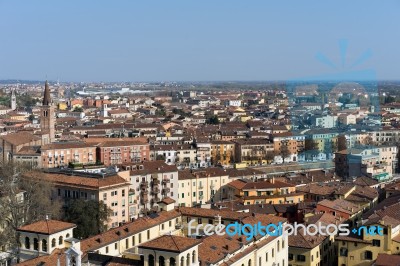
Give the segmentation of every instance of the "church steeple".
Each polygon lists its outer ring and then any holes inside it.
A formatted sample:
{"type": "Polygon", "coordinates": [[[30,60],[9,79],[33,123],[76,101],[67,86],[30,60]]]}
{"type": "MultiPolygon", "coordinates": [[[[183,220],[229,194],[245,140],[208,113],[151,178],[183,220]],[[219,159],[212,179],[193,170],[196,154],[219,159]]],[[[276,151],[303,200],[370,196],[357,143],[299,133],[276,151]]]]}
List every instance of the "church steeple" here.
{"type": "Polygon", "coordinates": [[[46,80],[45,86],[44,95],[41,110],[40,123],[42,134],[42,144],[45,144],[53,142],[55,138],[55,114],[54,107],[52,104],[50,96],[50,91],[48,82],[46,80]],[[48,138],[43,138],[43,136],[48,136],[48,138]]]}
{"type": "Polygon", "coordinates": [[[10,105],[12,106],[10,106],[12,110],[16,110],[17,106],[16,105],[16,98],[15,91],[13,88],[11,96],[11,100],[10,105]]]}
{"type": "Polygon", "coordinates": [[[51,102],[50,91],[48,82],[46,79],[45,86],[44,95],[42,105],[45,106],[49,106],[51,102]]]}

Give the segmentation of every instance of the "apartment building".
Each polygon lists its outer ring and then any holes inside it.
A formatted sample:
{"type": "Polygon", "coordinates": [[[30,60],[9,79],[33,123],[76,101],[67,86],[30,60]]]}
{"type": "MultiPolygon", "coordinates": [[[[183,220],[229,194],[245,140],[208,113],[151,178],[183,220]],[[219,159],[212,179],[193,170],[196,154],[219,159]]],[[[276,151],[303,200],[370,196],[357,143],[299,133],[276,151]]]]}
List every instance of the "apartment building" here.
{"type": "MultiPolygon", "coordinates": [[[[289,265],[295,266],[296,265],[302,265],[307,266],[311,265],[316,266],[336,266],[337,262],[336,245],[334,236],[325,236],[317,234],[313,236],[306,233],[301,229],[297,235],[289,235],[289,265]]],[[[320,224],[324,226],[335,224],[340,224],[340,220],[330,214],[324,213],[318,213],[306,218],[305,225],[314,224],[320,224]]]]}
{"type": "Polygon", "coordinates": [[[271,178],[267,180],[257,181],[253,181],[242,179],[234,180],[227,184],[227,188],[226,190],[228,199],[240,199],[245,205],[254,204],[272,204],[295,203],[302,202],[304,199],[304,193],[297,193],[294,185],[279,181],[275,180],[275,178],[271,178]]]}
{"type": "Polygon", "coordinates": [[[71,162],[71,164],[88,165],[96,163],[96,147],[85,143],[78,142],[74,143],[55,143],[43,145],[40,147],[42,160],[41,161],[42,168],[54,168],[68,166],[71,162]]]}
{"type": "Polygon", "coordinates": [[[316,210],[319,212],[328,213],[344,221],[347,221],[350,226],[356,225],[360,222],[362,213],[365,209],[359,205],[346,200],[340,199],[330,200],[326,199],[317,203],[316,210]]]}
{"type": "Polygon", "coordinates": [[[207,167],[211,166],[211,142],[207,140],[208,141],[197,140],[196,143],[197,150],[196,153],[196,160],[199,168],[200,167],[207,167]]]}
{"type": "Polygon", "coordinates": [[[133,202],[129,213],[131,218],[136,218],[142,215],[146,214],[150,211],[159,211],[159,202],[168,197],[173,199],[177,204],[178,200],[178,171],[176,165],[169,165],[162,161],[145,161],[141,163],[121,164],[122,169],[129,171],[130,192],[133,202]]]}
{"type": "Polygon", "coordinates": [[[150,148],[150,158],[152,161],[159,160],[163,160],[168,164],[175,164],[177,157],[176,145],[151,145],[150,148]]]}
{"type": "Polygon", "coordinates": [[[112,211],[112,215],[107,227],[116,227],[123,223],[130,221],[129,212],[130,203],[129,196],[130,183],[123,177],[124,173],[99,174],[93,173],[73,171],[73,176],[71,172],[64,172],[61,170],[56,172],[46,172],[40,175],[34,175],[26,174],[26,178],[39,178],[40,180],[48,182],[53,185],[52,197],[62,200],[66,205],[71,200],[78,199],[100,201],[104,202],[112,211]]]}
{"type": "Polygon", "coordinates": [[[356,234],[352,234],[349,236],[337,236],[338,250],[338,265],[356,265],[365,266],[370,265],[382,254],[398,254],[400,249],[400,220],[399,211],[400,205],[398,196],[394,196],[386,199],[380,203],[374,208],[364,214],[363,215],[363,221],[360,225],[356,234]],[[382,228],[380,234],[368,234],[368,229],[373,226],[378,226],[382,228]]]}
{"type": "Polygon", "coordinates": [[[348,149],[335,153],[335,170],[338,176],[343,178],[358,177],[363,175],[371,177],[379,181],[384,181],[392,178],[394,171],[397,166],[397,162],[396,158],[397,154],[397,146],[381,146],[379,147],[374,147],[362,149],[348,149]]]}
{"type": "Polygon", "coordinates": [[[273,142],[274,151],[275,155],[274,162],[277,163],[287,162],[304,161],[304,156],[303,152],[304,150],[305,136],[300,134],[296,134],[292,132],[285,132],[281,133],[275,133],[271,134],[271,138],[273,142]]]}
{"type": "Polygon", "coordinates": [[[185,144],[181,145],[176,145],[176,156],[175,160],[177,164],[183,167],[192,167],[196,166],[197,158],[197,150],[195,146],[190,144],[185,144]]]}
{"type": "Polygon", "coordinates": [[[316,115],[311,118],[311,122],[313,126],[321,128],[335,128],[337,125],[338,116],[325,115],[324,116],[320,115],[316,115]]]}
{"type": "Polygon", "coordinates": [[[252,139],[240,139],[233,141],[235,144],[235,162],[243,162],[248,165],[252,165],[265,164],[272,161],[274,157],[274,148],[273,144],[270,140],[266,139],[261,139],[256,138],[252,139]]]}
{"type": "Polygon", "coordinates": [[[189,207],[212,203],[217,201],[221,201],[223,197],[225,185],[229,183],[229,176],[224,169],[220,168],[207,168],[199,170],[183,170],[179,171],[178,176],[179,180],[178,185],[179,189],[178,200],[179,206],[185,206],[189,207]]]}
{"type": "Polygon", "coordinates": [[[213,165],[229,165],[233,163],[235,159],[235,145],[233,142],[227,141],[217,140],[213,140],[215,141],[211,141],[211,160],[213,165]]]}
{"type": "Polygon", "coordinates": [[[112,165],[134,162],[149,161],[150,159],[150,151],[149,144],[141,140],[129,139],[117,139],[115,140],[111,139],[106,141],[102,141],[96,145],[97,149],[97,160],[107,166],[112,165]]]}

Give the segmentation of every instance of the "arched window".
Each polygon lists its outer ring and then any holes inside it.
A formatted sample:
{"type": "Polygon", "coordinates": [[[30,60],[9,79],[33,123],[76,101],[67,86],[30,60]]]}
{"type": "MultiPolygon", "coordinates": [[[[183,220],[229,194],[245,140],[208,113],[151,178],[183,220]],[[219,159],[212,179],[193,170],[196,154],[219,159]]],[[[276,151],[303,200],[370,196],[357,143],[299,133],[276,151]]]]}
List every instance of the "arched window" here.
{"type": "Polygon", "coordinates": [[[184,263],[185,261],[184,257],[181,257],[181,259],[180,266],[184,266],[186,264],[184,263]]]}
{"type": "Polygon", "coordinates": [[[163,256],[159,256],[159,266],[165,266],[165,258],[163,256]]]}
{"type": "Polygon", "coordinates": [[[280,242],[278,239],[277,244],[277,252],[281,251],[280,250],[280,242]]]}
{"type": "Polygon", "coordinates": [[[197,260],[196,256],[196,252],[195,249],[192,253],[192,263],[195,263],[197,260]]]}
{"type": "Polygon", "coordinates": [[[189,266],[191,264],[190,261],[190,254],[187,254],[186,264],[189,266]]]}
{"type": "Polygon", "coordinates": [[[176,262],[175,258],[172,258],[172,256],[169,260],[169,265],[172,266],[176,266],[176,262]]]}
{"type": "Polygon", "coordinates": [[[51,246],[53,249],[56,245],[56,240],[57,239],[53,238],[51,244],[51,246]]]}
{"type": "Polygon", "coordinates": [[[70,234],[68,234],[67,233],[66,238],[70,238],[70,234]]]}
{"type": "Polygon", "coordinates": [[[34,238],[34,243],[33,244],[34,250],[38,251],[39,249],[39,242],[37,238],[34,238]]]}
{"type": "Polygon", "coordinates": [[[43,252],[47,252],[47,241],[48,240],[44,239],[42,241],[42,250],[43,252]]]}
{"type": "Polygon", "coordinates": [[[148,265],[151,266],[155,266],[155,260],[154,256],[150,254],[148,257],[148,265]]]}
{"type": "Polygon", "coordinates": [[[251,266],[252,264],[251,258],[248,262],[248,266],[251,266]]]}
{"type": "Polygon", "coordinates": [[[25,247],[26,249],[30,249],[30,238],[29,237],[25,237],[25,247]]]}
{"type": "Polygon", "coordinates": [[[59,245],[62,245],[63,243],[63,238],[61,235],[59,238],[59,245]]]}

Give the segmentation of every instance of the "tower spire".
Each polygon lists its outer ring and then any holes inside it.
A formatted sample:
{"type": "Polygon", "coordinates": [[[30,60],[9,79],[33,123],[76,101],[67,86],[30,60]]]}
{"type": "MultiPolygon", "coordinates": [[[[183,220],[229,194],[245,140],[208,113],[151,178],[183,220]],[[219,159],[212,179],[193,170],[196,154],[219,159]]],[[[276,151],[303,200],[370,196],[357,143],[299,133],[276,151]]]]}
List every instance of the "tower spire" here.
{"type": "Polygon", "coordinates": [[[16,105],[16,100],[15,89],[12,89],[11,98],[10,106],[12,110],[16,110],[17,106],[16,105]]]}
{"type": "Polygon", "coordinates": [[[45,106],[49,106],[51,102],[50,91],[48,82],[46,79],[45,86],[44,95],[42,105],[45,106]]]}

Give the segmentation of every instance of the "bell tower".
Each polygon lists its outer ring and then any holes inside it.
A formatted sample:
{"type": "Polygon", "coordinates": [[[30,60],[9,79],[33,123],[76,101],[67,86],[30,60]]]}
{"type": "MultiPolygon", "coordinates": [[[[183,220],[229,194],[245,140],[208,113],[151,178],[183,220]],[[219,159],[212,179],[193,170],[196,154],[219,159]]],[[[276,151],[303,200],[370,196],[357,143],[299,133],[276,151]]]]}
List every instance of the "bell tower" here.
{"type": "Polygon", "coordinates": [[[15,91],[13,88],[11,96],[11,101],[10,106],[12,110],[16,110],[17,106],[16,99],[15,91]]]}
{"type": "Polygon", "coordinates": [[[55,138],[55,112],[53,103],[51,99],[49,85],[47,81],[46,80],[44,94],[41,111],[40,119],[40,123],[42,134],[48,134],[49,136],[48,142],[53,142],[55,138]]]}

